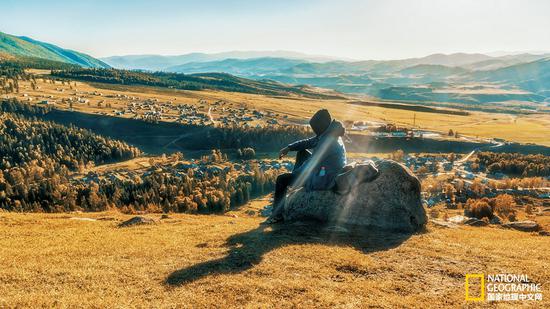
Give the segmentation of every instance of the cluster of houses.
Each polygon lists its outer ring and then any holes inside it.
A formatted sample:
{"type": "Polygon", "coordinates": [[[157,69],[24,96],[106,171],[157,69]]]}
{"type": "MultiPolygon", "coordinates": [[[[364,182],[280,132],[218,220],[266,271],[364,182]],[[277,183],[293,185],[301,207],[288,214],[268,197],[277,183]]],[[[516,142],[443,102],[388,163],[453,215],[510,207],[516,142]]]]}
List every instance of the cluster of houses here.
{"type": "MultiPolygon", "coordinates": [[[[463,188],[460,194],[455,194],[453,200],[443,192],[432,193],[422,192],[423,202],[429,208],[441,203],[445,203],[449,209],[456,208],[457,203],[466,203],[469,198],[479,198],[478,194],[473,191],[471,187],[472,182],[465,181],[460,184],[464,187],[463,188]]],[[[508,194],[514,196],[527,196],[542,199],[550,199],[550,192],[546,189],[534,189],[521,188],[515,189],[511,188],[507,189],[496,189],[487,187],[482,197],[493,198],[502,194],[508,194]]],[[[451,182],[452,185],[456,185],[460,180],[454,178],[451,182]]],[[[550,202],[546,200],[546,204],[550,207],[550,202]]]]}
{"type": "MultiPolygon", "coordinates": [[[[449,184],[456,188],[460,188],[460,194],[454,194],[453,200],[444,192],[428,193],[430,192],[423,192],[423,202],[428,207],[432,207],[440,203],[445,203],[448,208],[454,208],[457,203],[464,203],[470,198],[475,198],[479,197],[478,193],[474,186],[476,182],[484,187],[484,197],[493,198],[501,194],[509,194],[515,196],[528,196],[541,199],[550,199],[550,188],[517,188],[499,189],[487,185],[491,179],[497,181],[508,178],[505,174],[500,173],[486,174],[478,171],[485,170],[483,166],[472,168],[473,161],[460,161],[452,162],[445,156],[436,156],[424,155],[420,156],[410,155],[405,155],[404,160],[405,164],[416,171],[424,170],[426,174],[416,173],[420,176],[424,176],[427,174],[436,175],[449,175],[454,177],[449,178],[449,184]]],[[[550,181],[550,176],[546,178],[550,181]]]]}
{"type": "MultiPolygon", "coordinates": [[[[244,126],[248,126],[261,124],[266,125],[276,125],[280,123],[275,117],[279,116],[272,112],[264,112],[244,107],[233,107],[233,104],[220,100],[210,103],[204,99],[199,99],[197,104],[174,104],[175,100],[162,102],[156,98],[149,98],[143,99],[123,94],[111,94],[104,97],[129,101],[123,109],[115,109],[111,112],[117,116],[127,115],[135,119],[141,119],[154,122],[159,121],[172,121],[189,125],[214,125],[231,126],[235,125],[244,126]]],[[[100,93],[94,92],[88,94],[98,96],[104,96],[100,93]]]]}
{"type": "Polygon", "coordinates": [[[55,96],[51,95],[39,95],[33,98],[34,97],[29,96],[29,94],[25,93],[23,93],[22,96],[22,101],[31,102],[32,102],[36,99],[37,100],[37,104],[42,105],[50,105],[54,103],[55,96]]]}
{"type": "Polygon", "coordinates": [[[128,103],[127,107],[125,111],[118,111],[119,115],[130,113],[134,115],[134,118],[158,121],[162,120],[173,121],[184,124],[193,125],[213,125],[232,126],[236,125],[245,126],[249,126],[253,124],[259,124],[253,122],[264,122],[267,124],[278,124],[277,120],[273,118],[275,115],[270,112],[266,113],[244,107],[235,108],[229,105],[224,101],[217,101],[212,104],[208,104],[205,99],[200,99],[198,104],[174,104],[171,102],[160,103],[148,98],[148,100],[128,103]]]}
{"type": "Polygon", "coordinates": [[[256,110],[240,104],[223,100],[209,101],[203,98],[198,99],[197,104],[175,104],[178,98],[162,99],[151,97],[146,98],[120,93],[103,93],[99,91],[83,91],[72,87],[68,88],[59,86],[52,89],[60,95],[49,94],[31,95],[24,93],[22,99],[30,102],[37,99],[38,104],[45,105],[61,104],[72,110],[82,104],[103,109],[104,110],[94,112],[98,114],[140,119],[153,122],[163,121],[176,122],[189,125],[207,125],[257,127],[262,126],[276,126],[281,124],[281,120],[285,117],[273,112],[256,110]]]}
{"type": "Polygon", "coordinates": [[[354,121],[348,128],[349,131],[363,132],[364,134],[372,136],[378,138],[433,138],[437,139],[446,137],[441,134],[441,133],[433,131],[424,130],[402,127],[377,121],[354,121]]]}
{"type": "Polygon", "coordinates": [[[241,125],[242,126],[249,126],[255,123],[257,125],[261,123],[269,125],[275,125],[279,124],[276,117],[280,115],[274,113],[270,111],[264,112],[252,109],[246,107],[232,108],[221,107],[221,113],[218,107],[212,110],[219,112],[220,116],[217,120],[220,123],[225,126],[241,125]]]}
{"type": "MultiPolygon", "coordinates": [[[[95,112],[99,114],[141,119],[154,122],[159,121],[170,121],[193,125],[217,125],[228,126],[239,125],[239,126],[275,125],[279,123],[273,112],[263,112],[245,107],[235,107],[234,103],[230,103],[224,100],[209,102],[205,98],[198,99],[198,104],[174,104],[178,98],[166,100],[152,97],[146,98],[119,93],[104,93],[97,91],[82,91],[72,87],[70,88],[56,87],[52,90],[60,94],[58,98],[52,94],[41,94],[32,96],[27,93],[22,94],[22,99],[31,102],[35,100],[42,105],[52,105],[57,103],[67,105],[71,109],[79,104],[86,104],[92,107],[109,108],[109,110],[95,112]],[[122,101],[120,105],[116,101],[122,101]]],[[[30,88],[27,84],[24,88],[30,88]]]]}
{"type": "Polygon", "coordinates": [[[453,170],[453,162],[449,161],[445,156],[436,156],[424,155],[420,156],[412,155],[405,155],[403,160],[405,165],[415,171],[423,169],[428,173],[437,173],[440,171],[449,172],[453,170]]]}
{"type": "Polygon", "coordinates": [[[175,170],[188,172],[189,168],[193,170],[195,176],[200,176],[207,172],[213,174],[224,172],[229,172],[232,170],[241,173],[249,174],[254,172],[256,166],[262,171],[275,170],[279,170],[283,169],[290,170],[293,168],[293,163],[290,161],[262,160],[256,161],[251,161],[247,160],[240,163],[236,162],[226,162],[217,164],[213,163],[204,163],[198,160],[193,159],[185,163],[178,163],[174,168],[175,170]]]}
{"type": "MultiPolygon", "coordinates": [[[[96,93],[80,92],[74,90],[70,90],[72,91],[69,95],[69,97],[57,97],[53,95],[47,94],[41,94],[32,96],[27,93],[22,93],[22,98],[24,101],[31,102],[36,100],[38,105],[52,105],[56,103],[67,104],[78,103],[85,104],[90,103],[89,96],[96,93]]],[[[58,87],[54,90],[60,93],[65,93],[66,89],[60,88],[58,87]]]]}
{"type": "Polygon", "coordinates": [[[128,170],[126,171],[111,171],[100,174],[96,172],[90,172],[83,177],[79,179],[73,179],[74,182],[79,182],[90,183],[94,182],[97,183],[101,183],[106,181],[123,183],[131,180],[136,178],[134,177],[140,177],[140,172],[132,170],[128,170]]]}

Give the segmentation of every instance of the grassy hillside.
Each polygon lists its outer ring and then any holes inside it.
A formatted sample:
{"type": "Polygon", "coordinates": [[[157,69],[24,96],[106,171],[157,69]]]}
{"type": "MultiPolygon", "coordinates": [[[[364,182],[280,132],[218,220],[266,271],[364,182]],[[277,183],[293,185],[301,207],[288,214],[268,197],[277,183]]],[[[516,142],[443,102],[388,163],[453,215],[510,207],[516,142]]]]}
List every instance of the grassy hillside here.
{"type": "Polygon", "coordinates": [[[111,69],[78,69],[74,70],[55,71],[51,74],[57,77],[86,81],[128,85],[140,85],[165,87],[188,90],[204,90],[206,89],[259,94],[282,96],[294,95],[312,98],[340,98],[338,95],[325,94],[300,86],[291,86],[272,81],[260,81],[242,78],[224,73],[181,74],[160,72],[150,73],[111,69]]]}
{"type": "Polygon", "coordinates": [[[256,214],[268,201],[255,201],[241,209],[223,216],[171,214],[169,219],[159,220],[160,214],[150,216],[158,220],[158,224],[126,228],[116,228],[118,223],[131,217],[117,213],[55,214],[26,214],[0,213],[0,243],[0,276],[2,283],[0,306],[29,307],[178,307],[203,308],[207,307],[284,308],[453,308],[489,305],[464,301],[464,274],[473,273],[497,274],[502,273],[527,274],[531,280],[541,284],[544,296],[543,302],[500,302],[504,308],[531,307],[548,308],[550,304],[549,291],[550,273],[547,265],[550,255],[547,237],[490,227],[466,227],[443,229],[429,225],[427,233],[415,235],[395,235],[373,232],[357,237],[304,225],[283,226],[272,228],[258,225],[263,219],[256,214]]]}
{"type": "Polygon", "coordinates": [[[78,65],[79,66],[86,67],[107,68],[110,66],[105,63],[88,55],[78,52],[62,48],[48,43],[42,42],[26,37],[18,37],[0,32],[0,53],[7,54],[17,58],[21,57],[30,58],[37,58],[60,62],[78,65]]]}
{"type": "Polygon", "coordinates": [[[486,80],[494,82],[500,82],[518,85],[523,88],[532,91],[550,90],[550,57],[531,62],[518,64],[490,71],[478,72],[473,76],[476,78],[482,80],[486,80]]]}
{"type": "Polygon", "coordinates": [[[59,70],[68,69],[75,69],[80,67],[78,65],[64,62],[57,61],[34,57],[20,56],[16,57],[5,53],[0,53],[0,64],[4,67],[11,67],[20,69],[20,70],[28,68],[39,69],[55,69],[59,70]]]}
{"type": "MultiPolygon", "coordinates": [[[[547,97],[531,93],[463,93],[451,91],[447,92],[439,90],[435,88],[427,87],[403,87],[390,87],[380,90],[377,95],[381,98],[387,100],[411,101],[426,102],[448,102],[461,103],[472,106],[468,107],[475,109],[485,103],[508,101],[522,101],[539,102],[544,101],[547,97]]],[[[521,112],[522,106],[518,106],[514,112],[521,112]]],[[[535,107],[526,106],[532,111],[536,111],[535,107]]]]}

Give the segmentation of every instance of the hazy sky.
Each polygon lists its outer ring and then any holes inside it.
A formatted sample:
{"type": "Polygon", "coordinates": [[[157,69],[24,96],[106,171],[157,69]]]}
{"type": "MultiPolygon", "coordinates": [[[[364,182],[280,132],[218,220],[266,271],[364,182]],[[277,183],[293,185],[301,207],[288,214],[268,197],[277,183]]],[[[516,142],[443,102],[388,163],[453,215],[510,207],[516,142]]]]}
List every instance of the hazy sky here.
{"type": "Polygon", "coordinates": [[[92,0],[59,1],[51,0],[0,0],[0,31],[17,35],[23,35],[87,53],[97,57],[131,54],[181,54],[191,52],[215,52],[237,50],[286,50],[359,59],[386,59],[422,56],[433,53],[550,50],[550,1],[542,0],[353,0],[316,1],[296,0],[259,1],[245,0],[146,1],[140,0],[125,1],[92,0]]]}

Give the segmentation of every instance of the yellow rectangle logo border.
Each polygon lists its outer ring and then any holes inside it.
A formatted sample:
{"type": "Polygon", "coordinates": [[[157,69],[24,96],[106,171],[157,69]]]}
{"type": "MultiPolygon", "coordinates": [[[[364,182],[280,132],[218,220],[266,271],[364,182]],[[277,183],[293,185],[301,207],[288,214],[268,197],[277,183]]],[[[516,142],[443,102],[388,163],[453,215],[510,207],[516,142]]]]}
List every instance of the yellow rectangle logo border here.
{"type": "Polygon", "coordinates": [[[484,274],[466,274],[465,281],[465,300],[468,301],[483,301],[485,298],[485,281],[484,274]],[[470,278],[480,278],[481,280],[481,295],[478,297],[470,297],[469,292],[469,282],[470,278]]]}

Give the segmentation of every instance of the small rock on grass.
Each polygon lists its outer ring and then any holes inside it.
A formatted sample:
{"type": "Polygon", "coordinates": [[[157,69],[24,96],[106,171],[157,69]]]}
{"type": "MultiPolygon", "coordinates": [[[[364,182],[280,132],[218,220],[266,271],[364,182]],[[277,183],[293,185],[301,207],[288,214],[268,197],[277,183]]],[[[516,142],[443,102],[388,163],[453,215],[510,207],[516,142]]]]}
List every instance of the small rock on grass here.
{"type": "Polygon", "coordinates": [[[525,232],[535,232],[540,230],[540,225],[537,223],[533,221],[527,220],[523,221],[518,221],[506,223],[502,225],[503,227],[517,230],[525,232]]]}
{"type": "Polygon", "coordinates": [[[468,220],[464,221],[464,225],[474,226],[478,227],[482,226],[486,226],[487,224],[488,223],[484,221],[476,218],[469,218],[468,220]]]}
{"type": "Polygon", "coordinates": [[[453,223],[457,224],[461,224],[468,220],[470,218],[461,215],[458,215],[451,217],[447,219],[447,221],[453,223]]]}
{"type": "Polygon", "coordinates": [[[443,220],[435,219],[431,219],[430,222],[431,222],[435,225],[439,227],[450,228],[458,228],[458,225],[454,223],[445,221],[443,220]]]}
{"type": "Polygon", "coordinates": [[[72,217],[69,219],[73,220],[84,221],[91,221],[89,222],[97,221],[97,220],[93,218],[79,217],[72,217]]]}
{"type": "Polygon", "coordinates": [[[97,220],[104,221],[116,221],[117,219],[113,217],[100,217],[98,218],[97,219],[97,220]]]}
{"type": "Polygon", "coordinates": [[[151,224],[155,224],[157,222],[151,218],[144,217],[140,216],[137,216],[130,219],[119,224],[119,227],[127,227],[139,225],[151,224]]]}

